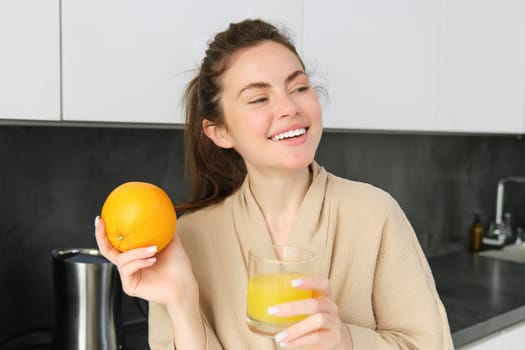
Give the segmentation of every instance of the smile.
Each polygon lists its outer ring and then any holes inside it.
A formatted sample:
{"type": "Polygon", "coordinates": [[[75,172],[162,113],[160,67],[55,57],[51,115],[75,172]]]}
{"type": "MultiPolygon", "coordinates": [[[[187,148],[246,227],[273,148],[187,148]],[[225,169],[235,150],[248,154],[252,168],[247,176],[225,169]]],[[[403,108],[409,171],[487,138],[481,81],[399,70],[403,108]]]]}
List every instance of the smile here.
{"type": "Polygon", "coordinates": [[[303,135],[306,133],[306,129],[304,128],[300,128],[292,130],[277,134],[272,137],[271,136],[271,140],[277,141],[281,140],[295,137],[303,135]]]}

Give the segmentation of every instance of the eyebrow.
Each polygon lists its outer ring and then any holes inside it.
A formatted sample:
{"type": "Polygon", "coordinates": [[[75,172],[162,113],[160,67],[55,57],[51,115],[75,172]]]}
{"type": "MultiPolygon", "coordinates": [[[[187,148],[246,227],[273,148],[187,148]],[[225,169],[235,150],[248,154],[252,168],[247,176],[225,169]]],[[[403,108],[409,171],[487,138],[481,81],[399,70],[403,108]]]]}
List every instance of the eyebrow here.
{"type": "MultiPolygon", "coordinates": [[[[239,92],[238,97],[245,91],[251,89],[261,89],[270,87],[270,84],[266,82],[252,82],[243,87],[239,92]]],[[[301,75],[307,76],[307,75],[304,71],[300,70],[297,70],[290,74],[289,74],[285,80],[285,83],[288,83],[292,81],[296,78],[301,75]]]]}

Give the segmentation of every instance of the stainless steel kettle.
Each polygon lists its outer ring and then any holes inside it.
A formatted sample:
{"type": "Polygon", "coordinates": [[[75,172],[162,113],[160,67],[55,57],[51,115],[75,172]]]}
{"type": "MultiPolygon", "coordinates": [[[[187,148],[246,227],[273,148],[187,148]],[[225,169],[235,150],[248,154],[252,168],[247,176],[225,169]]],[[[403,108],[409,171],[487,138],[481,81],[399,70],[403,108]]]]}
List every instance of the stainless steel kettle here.
{"type": "Polygon", "coordinates": [[[55,330],[53,342],[55,350],[115,350],[124,349],[121,316],[121,304],[122,288],[116,267],[103,257],[97,249],[53,249],[52,254],[55,301],[55,330]]]}

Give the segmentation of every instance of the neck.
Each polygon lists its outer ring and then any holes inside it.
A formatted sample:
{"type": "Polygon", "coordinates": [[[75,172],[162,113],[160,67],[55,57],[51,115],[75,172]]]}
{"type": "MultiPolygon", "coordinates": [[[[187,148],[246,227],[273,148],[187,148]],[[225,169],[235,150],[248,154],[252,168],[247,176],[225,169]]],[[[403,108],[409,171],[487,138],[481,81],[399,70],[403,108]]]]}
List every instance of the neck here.
{"type": "Polygon", "coordinates": [[[297,214],[311,182],[311,173],[309,167],[284,173],[273,173],[254,171],[249,171],[249,181],[250,189],[257,202],[264,216],[269,231],[274,244],[281,245],[287,244],[293,226],[296,220],[297,214]]]}

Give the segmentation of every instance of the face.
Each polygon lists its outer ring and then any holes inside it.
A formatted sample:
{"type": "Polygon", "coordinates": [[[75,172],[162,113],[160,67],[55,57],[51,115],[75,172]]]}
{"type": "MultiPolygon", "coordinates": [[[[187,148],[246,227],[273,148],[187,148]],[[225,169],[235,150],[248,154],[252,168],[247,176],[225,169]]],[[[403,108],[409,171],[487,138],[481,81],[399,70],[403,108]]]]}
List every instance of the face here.
{"type": "Polygon", "coordinates": [[[304,168],[313,161],[322,133],[321,111],[317,94],[312,87],[297,56],[283,45],[271,41],[267,41],[253,47],[240,50],[235,56],[229,68],[223,75],[221,81],[223,90],[220,99],[226,126],[216,127],[214,142],[223,148],[233,147],[243,157],[249,171],[256,169],[260,171],[271,170],[294,170],[304,168]]]}

